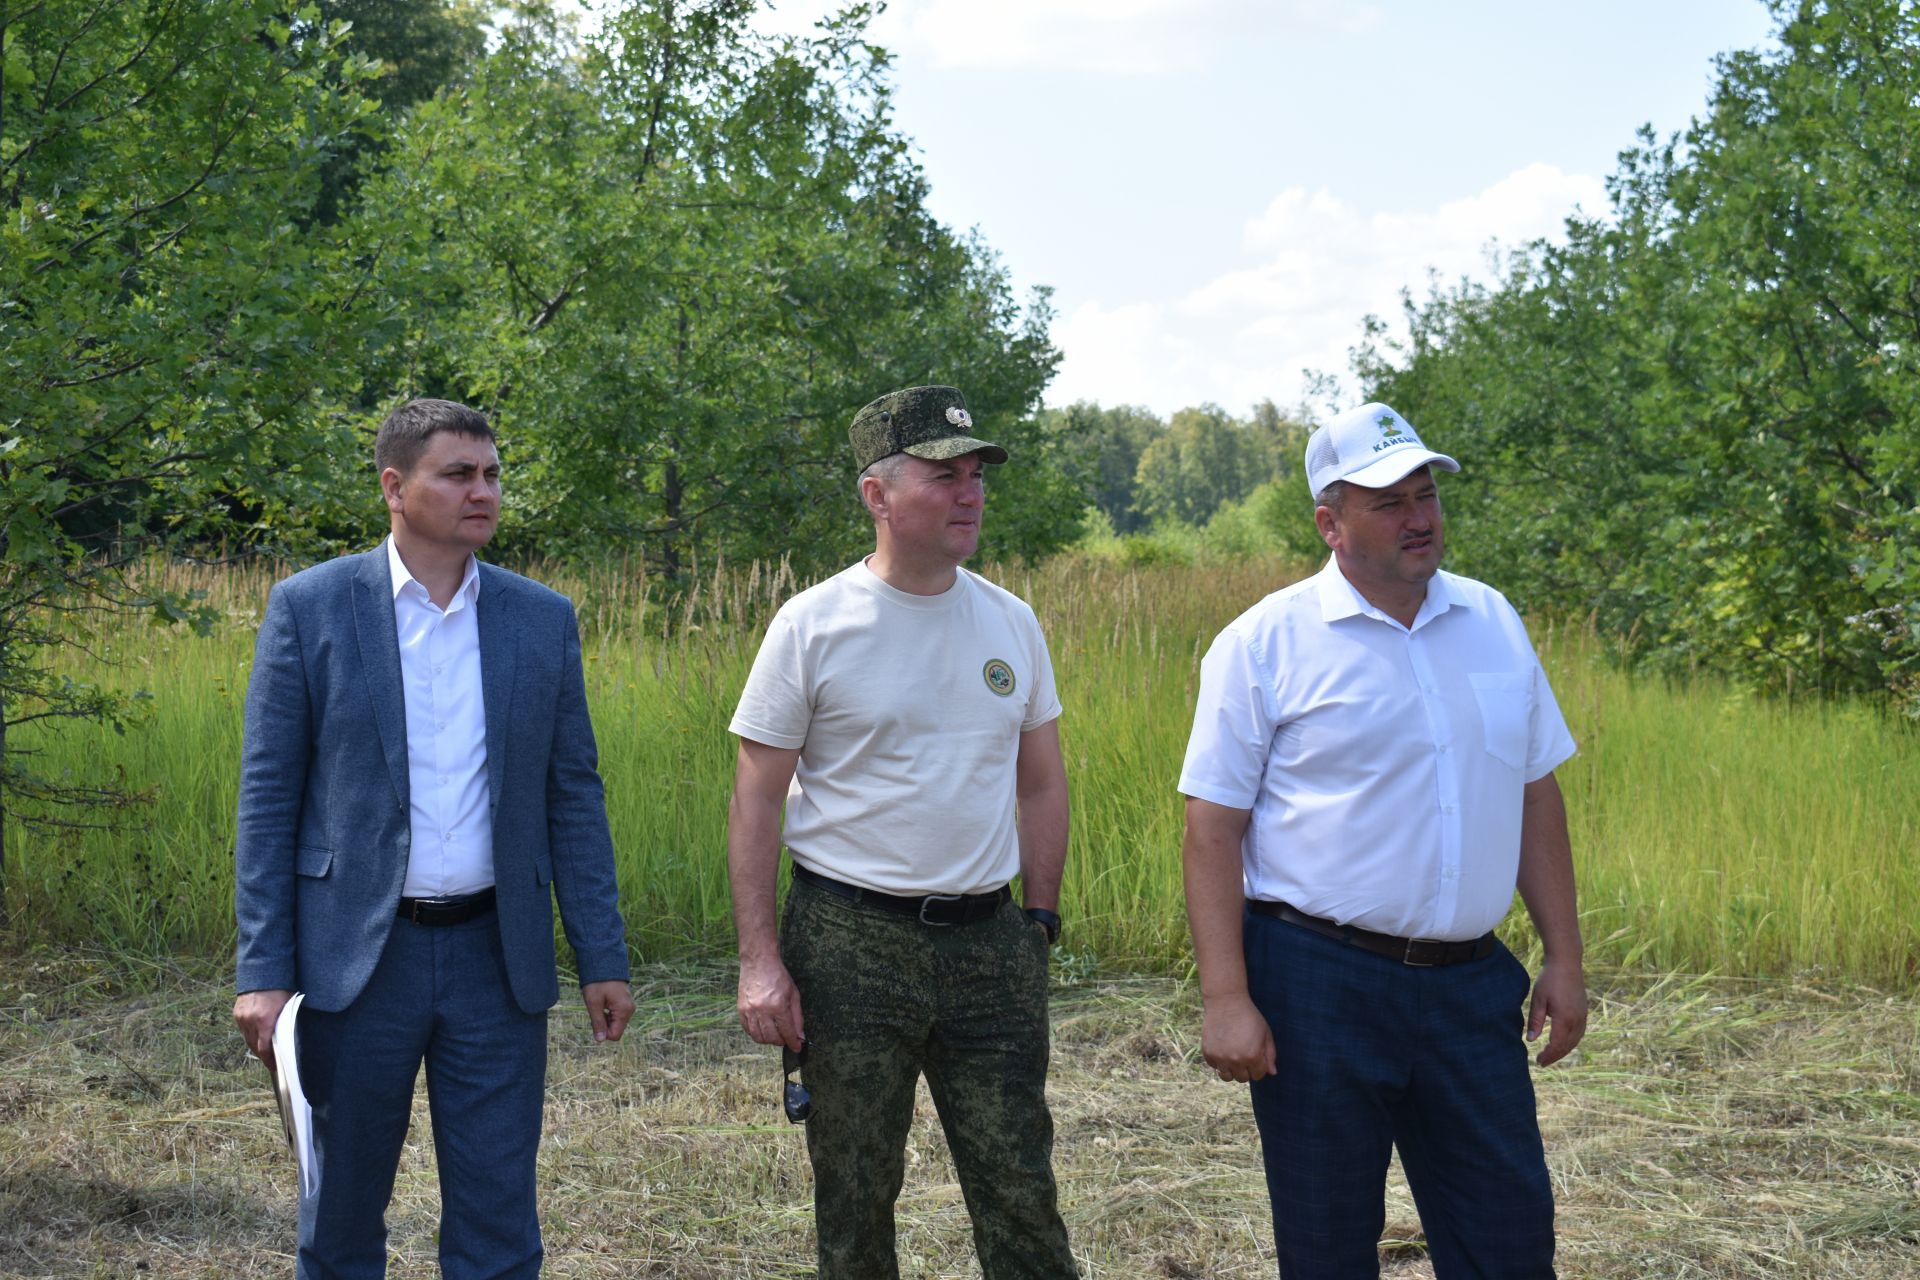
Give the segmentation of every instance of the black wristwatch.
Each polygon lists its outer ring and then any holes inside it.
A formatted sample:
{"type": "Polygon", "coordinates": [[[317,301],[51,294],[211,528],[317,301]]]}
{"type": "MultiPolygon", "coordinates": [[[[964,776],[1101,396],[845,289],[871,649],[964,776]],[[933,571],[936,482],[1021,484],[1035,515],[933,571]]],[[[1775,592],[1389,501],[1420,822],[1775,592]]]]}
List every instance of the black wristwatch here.
{"type": "Polygon", "coordinates": [[[1057,944],[1059,939],[1062,925],[1061,918],[1056,912],[1042,908],[1025,908],[1025,914],[1032,920],[1044,928],[1049,946],[1057,944]]]}

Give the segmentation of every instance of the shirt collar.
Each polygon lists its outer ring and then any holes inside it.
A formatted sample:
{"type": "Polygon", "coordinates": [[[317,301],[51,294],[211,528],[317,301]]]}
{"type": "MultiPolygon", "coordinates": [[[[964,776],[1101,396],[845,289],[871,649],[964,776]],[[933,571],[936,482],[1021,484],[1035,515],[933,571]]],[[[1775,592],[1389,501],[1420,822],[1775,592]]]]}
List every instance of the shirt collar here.
{"type": "MultiPolygon", "coordinates": [[[[1331,623],[1351,616],[1366,616],[1391,622],[1384,613],[1365,599],[1339,569],[1337,559],[1332,556],[1315,578],[1324,621],[1331,623]]],[[[1467,605],[1466,600],[1451,586],[1450,575],[1438,571],[1428,583],[1425,597],[1409,630],[1416,630],[1452,607],[1467,605]]]]}
{"type": "MultiPolygon", "coordinates": [[[[396,601],[408,586],[414,586],[420,595],[426,595],[426,589],[409,572],[399,554],[391,534],[385,541],[393,597],[396,601]]],[[[478,569],[477,558],[469,554],[462,582],[448,608],[447,613],[459,607],[473,607],[477,605],[478,583],[478,569]]]]}

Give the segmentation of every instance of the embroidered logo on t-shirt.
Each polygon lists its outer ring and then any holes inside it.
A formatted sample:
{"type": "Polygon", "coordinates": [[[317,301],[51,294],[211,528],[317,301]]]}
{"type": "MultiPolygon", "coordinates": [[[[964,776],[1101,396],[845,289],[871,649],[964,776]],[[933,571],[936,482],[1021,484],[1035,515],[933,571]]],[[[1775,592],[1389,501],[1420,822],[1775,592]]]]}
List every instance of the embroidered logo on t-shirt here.
{"type": "Polygon", "coordinates": [[[1008,696],[1014,691],[1016,684],[1015,673],[1008,663],[997,658],[988,661],[983,668],[983,678],[988,688],[998,696],[1008,696]]]}

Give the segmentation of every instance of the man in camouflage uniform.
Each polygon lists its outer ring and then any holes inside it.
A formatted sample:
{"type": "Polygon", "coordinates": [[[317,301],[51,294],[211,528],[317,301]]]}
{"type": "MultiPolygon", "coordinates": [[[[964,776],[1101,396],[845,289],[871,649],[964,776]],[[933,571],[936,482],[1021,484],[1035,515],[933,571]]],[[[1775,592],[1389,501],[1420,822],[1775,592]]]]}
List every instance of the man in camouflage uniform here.
{"type": "Polygon", "coordinates": [[[918,1077],[924,1072],[958,1171],[985,1280],[1076,1276],[1051,1173],[1052,1123],[1043,1092],[1048,1058],[1047,949],[1058,933],[1057,901],[1068,836],[1068,804],[1051,662],[1031,608],[960,566],[978,547],[985,465],[1005,462],[1006,450],[976,438],[960,391],[934,386],[892,392],[861,409],[850,428],[862,500],[876,527],[874,554],[787,602],[770,625],[730,728],[740,739],[727,849],[741,959],[737,1010],[749,1036],[801,1055],[822,1280],[884,1280],[898,1276],[893,1218],[918,1077]],[[776,937],[776,884],[782,836],[793,857],[793,883],[776,937]],[[1007,884],[1019,872],[1024,908],[1015,906],[1007,884]]]}

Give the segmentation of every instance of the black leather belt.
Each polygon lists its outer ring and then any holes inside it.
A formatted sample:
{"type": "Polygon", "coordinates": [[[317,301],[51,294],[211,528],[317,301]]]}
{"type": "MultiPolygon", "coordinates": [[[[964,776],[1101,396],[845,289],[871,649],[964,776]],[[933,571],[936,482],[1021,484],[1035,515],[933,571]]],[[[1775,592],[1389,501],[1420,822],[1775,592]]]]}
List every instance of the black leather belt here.
{"type": "Polygon", "coordinates": [[[912,917],[927,925],[945,926],[972,923],[989,918],[1012,897],[1006,885],[992,892],[969,895],[939,894],[907,896],[892,895],[835,880],[795,863],[792,870],[795,878],[815,888],[858,903],[875,906],[892,913],[912,917]]]}
{"type": "Polygon", "coordinates": [[[473,894],[440,898],[399,898],[397,916],[420,925],[441,926],[460,924],[494,910],[496,903],[496,891],[493,886],[473,894]]]}
{"type": "Polygon", "coordinates": [[[1247,909],[1257,914],[1274,918],[1410,966],[1425,967],[1450,965],[1483,958],[1492,954],[1495,946],[1495,935],[1490,932],[1476,939],[1453,941],[1402,938],[1335,922],[1303,913],[1285,903],[1261,900],[1248,900],[1247,909]]]}

